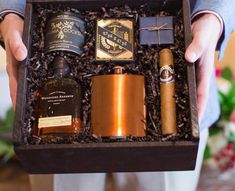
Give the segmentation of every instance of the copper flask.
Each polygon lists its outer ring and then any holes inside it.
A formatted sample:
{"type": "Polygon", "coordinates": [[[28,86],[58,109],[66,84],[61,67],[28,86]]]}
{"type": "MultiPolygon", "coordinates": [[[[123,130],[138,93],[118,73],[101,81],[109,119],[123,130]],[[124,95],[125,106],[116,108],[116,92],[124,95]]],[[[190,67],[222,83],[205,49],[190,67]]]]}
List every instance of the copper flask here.
{"type": "Polygon", "coordinates": [[[96,76],[92,78],[92,93],[91,102],[92,106],[91,111],[91,119],[92,133],[98,136],[105,137],[121,137],[132,136],[141,137],[145,136],[145,130],[146,110],[144,102],[145,96],[144,80],[144,76],[140,75],[123,74],[121,67],[115,67],[114,74],[96,76]]]}

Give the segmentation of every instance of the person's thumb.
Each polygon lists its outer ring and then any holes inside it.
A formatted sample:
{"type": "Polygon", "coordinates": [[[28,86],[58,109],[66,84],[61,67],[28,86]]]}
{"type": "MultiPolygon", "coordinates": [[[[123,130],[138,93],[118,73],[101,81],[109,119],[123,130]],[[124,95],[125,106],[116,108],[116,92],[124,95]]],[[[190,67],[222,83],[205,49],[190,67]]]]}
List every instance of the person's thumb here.
{"type": "Polygon", "coordinates": [[[205,47],[205,43],[202,39],[204,38],[199,35],[196,35],[193,39],[191,43],[186,50],[185,57],[185,58],[189,63],[193,63],[197,61],[202,55],[205,47]]]}
{"type": "Polygon", "coordinates": [[[27,50],[22,40],[22,38],[19,32],[18,31],[14,31],[12,36],[9,40],[9,47],[12,54],[15,58],[17,61],[21,61],[25,59],[27,55],[27,50]]]}

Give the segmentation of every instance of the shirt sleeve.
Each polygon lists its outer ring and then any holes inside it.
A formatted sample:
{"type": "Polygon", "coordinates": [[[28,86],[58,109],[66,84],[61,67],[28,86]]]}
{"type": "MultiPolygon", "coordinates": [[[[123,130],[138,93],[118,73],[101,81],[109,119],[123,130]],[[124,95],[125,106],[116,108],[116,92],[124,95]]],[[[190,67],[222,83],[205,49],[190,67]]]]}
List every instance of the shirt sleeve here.
{"type": "Polygon", "coordinates": [[[26,0],[0,0],[0,14],[2,14],[10,12],[16,13],[22,16],[23,18],[24,16],[25,10],[26,0]]]}

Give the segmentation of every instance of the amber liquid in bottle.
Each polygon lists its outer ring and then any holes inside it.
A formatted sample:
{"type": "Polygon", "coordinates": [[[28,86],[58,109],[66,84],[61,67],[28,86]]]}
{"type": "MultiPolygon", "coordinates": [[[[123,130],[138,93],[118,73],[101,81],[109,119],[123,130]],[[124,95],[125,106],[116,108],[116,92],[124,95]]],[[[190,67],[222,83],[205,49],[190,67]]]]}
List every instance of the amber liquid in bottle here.
{"type": "Polygon", "coordinates": [[[37,97],[38,103],[36,111],[37,115],[36,120],[37,118],[36,127],[34,128],[34,132],[37,136],[46,135],[67,135],[71,134],[78,133],[82,127],[81,114],[81,88],[79,84],[75,80],[70,77],[70,70],[68,65],[66,61],[63,57],[57,56],[53,62],[53,76],[46,82],[42,88],[37,91],[37,97]]]}

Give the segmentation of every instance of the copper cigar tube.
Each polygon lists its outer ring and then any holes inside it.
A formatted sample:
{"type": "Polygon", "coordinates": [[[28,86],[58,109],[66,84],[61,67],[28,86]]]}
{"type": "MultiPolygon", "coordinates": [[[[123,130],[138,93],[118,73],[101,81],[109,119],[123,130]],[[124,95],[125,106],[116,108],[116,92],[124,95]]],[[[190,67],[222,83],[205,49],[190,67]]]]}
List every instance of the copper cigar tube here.
{"type": "Polygon", "coordinates": [[[165,135],[175,134],[177,133],[176,124],[176,113],[175,92],[175,85],[174,74],[173,59],[173,55],[170,49],[164,49],[160,51],[160,85],[161,105],[161,119],[162,125],[161,130],[162,128],[162,134],[165,135]]]}
{"type": "Polygon", "coordinates": [[[98,136],[105,137],[119,137],[132,136],[141,137],[145,136],[145,128],[146,110],[144,100],[145,99],[144,76],[138,75],[122,74],[122,68],[116,68],[114,74],[106,75],[96,76],[92,78],[92,93],[91,102],[92,106],[91,111],[91,119],[92,133],[98,136]]]}

